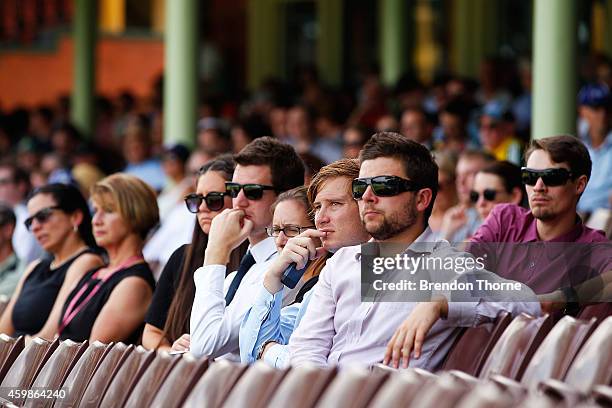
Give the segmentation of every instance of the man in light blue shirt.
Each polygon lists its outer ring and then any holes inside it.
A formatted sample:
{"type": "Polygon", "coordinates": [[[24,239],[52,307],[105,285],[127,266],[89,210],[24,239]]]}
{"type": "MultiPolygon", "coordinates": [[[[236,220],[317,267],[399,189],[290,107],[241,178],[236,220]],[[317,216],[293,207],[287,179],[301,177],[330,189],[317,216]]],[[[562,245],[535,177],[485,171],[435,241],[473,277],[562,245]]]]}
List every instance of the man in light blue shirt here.
{"type": "MultiPolygon", "coordinates": [[[[343,159],[322,168],[314,177],[309,187],[308,196],[315,211],[315,224],[318,230],[308,230],[287,242],[281,253],[271,265],[259,287],[259,293],[253,305],[245,315],[240,330],[239,338],[241,361],[245,363],[251,363],[260,358],[273,366],[280,368],[287,366],[289,361],[289,353],[286,344],[306,311],[313,290],[309,290],[304,296],[303,301],[281,308],[282,298],[285,291],[281,282],[282,272],[293,262],[298,263],[298,268],[304,267],[299,254],[308,252],[308,259],[328,255],[343,247],[366,242],[370,238],[360,221],[358,207],[351,193],[351,181],[358,176],[359,168],[357,160],[351,159],[343,159]],[[321,238],[322,248],[316,248],[315,238],[321,238]]],[[[319,271],[323,266],[325,259],[318,259],[319,271]]]]}

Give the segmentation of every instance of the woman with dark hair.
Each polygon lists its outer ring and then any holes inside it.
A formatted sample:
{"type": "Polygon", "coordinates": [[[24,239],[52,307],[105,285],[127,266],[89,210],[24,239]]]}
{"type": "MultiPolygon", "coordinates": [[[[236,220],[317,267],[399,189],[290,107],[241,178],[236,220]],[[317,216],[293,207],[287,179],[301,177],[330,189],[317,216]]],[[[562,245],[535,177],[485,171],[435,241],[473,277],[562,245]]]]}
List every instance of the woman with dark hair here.
{"type": "MultiPolygon", "coordinates": [[[[189,345],[189,321],[195,293],[195,284],[193,280],[193,274],[196,269],[203,265],[210,227],[213,218],[226,208],[231,208],[231,198],[225,193],[225,181],[231,181],[235,165],[231,155],[222,155],[201,167],[196,180],[196,193],[184,197],[188,211],[196,214],[197,222],[194,228],[191,244],[181,246],[173,253],[161,274],[152,302],[145,319],[146,323],[141,344],[150,349],[170,350],[175,342],[189,345]]],[[[227,270],[236,270],[247,248],[247,241],[231,254],[227,270]]]]}
{"type": "Polygon", "coordinates": [[[521,175],[521,169],[517,166],[507,161],[499,161],[491,164],[479,171],[474,178],[473,188],[470,192],[470,199],[474,205],[481,220],[486,219],[494,206],[500,203],[511,203],[517,205],[521,205],[524,197],[524,192],[521,175]]]}
{"type": "Polygon", "coordinates": [[[51,255],[32,262],[26,269],[8,306],[0,320],[0,332],[15,336],[28,335],[52,339],[57,331],[57,322],[60,317],[62,307],[68,295],[89,269],[103,264],[101,257],[96,252],[96,244],[92,235],[91,218],[86,200],[76,187],[62,184],[50,184],[34,190],[29,199],[27,205],[29,216],[25,221],[26,228],[31,231],[43,249],[51,255]]]}

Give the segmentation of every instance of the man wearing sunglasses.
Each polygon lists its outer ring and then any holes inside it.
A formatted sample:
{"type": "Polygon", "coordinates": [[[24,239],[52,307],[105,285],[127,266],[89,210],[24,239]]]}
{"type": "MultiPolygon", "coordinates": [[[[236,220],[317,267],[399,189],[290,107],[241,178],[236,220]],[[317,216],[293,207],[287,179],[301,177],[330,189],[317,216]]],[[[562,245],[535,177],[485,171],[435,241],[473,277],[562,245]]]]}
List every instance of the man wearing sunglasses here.
{"type": "MultiPolygon", "coordinates": [[[[406,368],[414,344],[414,358],[410,365],[432,370],[439,368],[457,332],[457,326],[465,326],[493,320],[502,307],[514,313],[524,311],[539,314],[537,302],[531,306],[522,302],[502,304],[496,303],[475,303],[453,304],[446,301],[418,303],[404,300],[409,295],[400,293],[399,299],[370,302],[362,301],[362,255],[362,246],[340,248],[323,269],[305,314],[289,342],[292,364],[314,363],[319,365],[350,364],[370,365],[381,361],[387,352],[386,362],[392,361],[396,368],[401,357],[406,368]]],[[[445,241],[425,242],[425,237],[430,236],[428,221],[437,192],[438,168],[427,148],[396,133],[384,132],[374,135],[366,144],[360,154],[360,173],[352,184],[353,197],[357,200],[362,224],[380,248],[389,248],[388,244],[399,244],[404,252],[426,257],[463,256],[445,241]]]]}
{"type": "Polygon", "coordinates": [[[511,204],[500,204],[494,207],[487,219],[471,239],[468,250],[477,255],[495,251],[495,256],[490,258],[488,268],[503,277],[521,282],[529,286],[536,294],[543,294],[562,288],[567,288],[594,277],[612,266],[598,250],[606,251],[606,245],[592,244],[609,242],[601,232],[584,226],[576,211],[578,202],[588,183],[591,173],[591,161],[587,149],[577,137],[562,135],[532,141],[526,153],[526,166],[522,168],[522,180],[527,192],[530,210],[511,204]]]}
{"type": "MultiPolygon", "coordinates": [[[[233,158],[237,164],[231,182],[226,182],[226,193],[232,197],[233,208],[225,210],[215,217],[211,225],[203,266],[194,272],[196,291],[190,319],[190,352],[198,356],[223,357],[236,361],[240,361],[238,338],[240,324],[256,293],[267,269],[277,253],[274,238],[267,236],[266,231],[272,220],[270,208],[279,193],[303,185],[305,168],[302,161],[291,146],[269,137],[262,137],[251,142],[233,158]],[[249,250],[243,258],[237,271],[227,274],[226,267],[231,251],[247,239],[249,240],[249,250]]],[[[213,202],[218,198],[210,196],[207,202],[213,202]]]]}

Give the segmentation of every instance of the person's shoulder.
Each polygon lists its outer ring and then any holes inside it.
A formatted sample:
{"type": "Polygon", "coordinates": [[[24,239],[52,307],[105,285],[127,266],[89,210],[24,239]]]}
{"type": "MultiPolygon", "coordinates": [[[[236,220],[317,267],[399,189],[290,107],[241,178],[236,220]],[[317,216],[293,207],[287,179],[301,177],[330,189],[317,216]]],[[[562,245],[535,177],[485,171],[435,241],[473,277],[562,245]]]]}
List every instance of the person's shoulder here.
{"type": "Polygon", "coordinates": [[[583,235],[583,241],[589,243],[612,243],[605,235],[603,231],[584,226],[583,235]]]}

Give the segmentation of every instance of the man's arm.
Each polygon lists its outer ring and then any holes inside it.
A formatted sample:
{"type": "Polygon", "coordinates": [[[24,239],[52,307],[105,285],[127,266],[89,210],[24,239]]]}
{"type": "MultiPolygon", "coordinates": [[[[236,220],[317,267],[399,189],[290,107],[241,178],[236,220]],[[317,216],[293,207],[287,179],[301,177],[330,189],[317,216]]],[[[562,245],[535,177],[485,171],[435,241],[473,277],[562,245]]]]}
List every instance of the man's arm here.
{"type": "Polygon", "coordinates": [[[321,272],[318,282],[313,289],[313,293],[304,316],[295,330],[289,341],[289,349],[291,356],[291,365],[299,365],[305,363],[313,363],[319,365],[327,365],[327,358],[330,352],[335,334],[334,319],[336,308],[336,301],[333,295],[330,276],[333,271],[334,262],[332,257],[321,272]]]}

